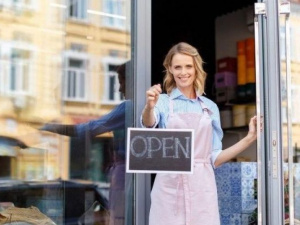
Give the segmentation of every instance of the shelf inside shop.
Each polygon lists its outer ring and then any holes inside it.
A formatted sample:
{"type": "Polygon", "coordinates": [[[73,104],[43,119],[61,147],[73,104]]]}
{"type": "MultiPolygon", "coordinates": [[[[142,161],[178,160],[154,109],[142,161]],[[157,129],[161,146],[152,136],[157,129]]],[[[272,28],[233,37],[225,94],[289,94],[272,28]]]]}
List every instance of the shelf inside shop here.
{"type": "Polygon", "coordinates": [[[248,125],[244,126],[234,127],[225,128],[222,128],[223,132],[232,131],[243,131],[248,130],[248,125]]]}
{"type": "Polygon", "coordinates": [[[243,104],[256,104],[256,100],[254,99],[249,99],[245,98],[247,99],[242,99],[230,100],[219,105],[225,105],[229,106],[243,104]]]}

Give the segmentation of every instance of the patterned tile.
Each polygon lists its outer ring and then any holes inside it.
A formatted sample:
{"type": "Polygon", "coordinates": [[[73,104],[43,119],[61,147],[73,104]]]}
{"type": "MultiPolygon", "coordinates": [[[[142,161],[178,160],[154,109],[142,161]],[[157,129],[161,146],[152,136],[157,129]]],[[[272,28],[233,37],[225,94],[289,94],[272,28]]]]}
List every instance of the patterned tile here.
{"type": "Polygon", "coordinates": [[[229,179],[230,181],[231,191],[230,195],[233,196],[241,196],[241,190],[242,188],[241,181],[240,177],[230,177],[229,179]]]}
{"type": "Polygon", "coordinates": [[[230,221],[231,223],[230,218],[231,214],[225,213],[221,213],[220,217],[221,215],[221,225],[231,225],[231,224],[230,221]]]}
{"type": "Polygon", "coordinates": [[[247,163],[241,163],[241,171],[243,178],[257,178],[257,176],[256,163],[252,163],[251,162],[247,163]]]}
{"type": "Polygon", "coordinates": [[[231,214],[230,218],[230,222],[232,222],[229,224],[234,225],[241,225],[241,223],[242,219],[241,214],[231,214]]]}
{"type": "Polygon", "coordinates": [[[241,196],[244,198],[254,198],[254,179],[244,178],[246,179],[242,178],[241,181],[241,187],[242,191],[241,192],[241,196]]]}
{"type": "Polygon", "coordinates": [[[242,211],[242,205],[241,198],[239,197],[231,197],[230,200],[230,204],[231,208],[230,209],[230,213],[234,214],[239,213],[243,212],[242,211]]]}
{"type": "Polygon", "coordinates": [[[228,180],[224,180],[221,182],[217,183],[218,191],[218,195],[219,197],[223,197],[230,196],[231,190],[230,182],[228,180]]]}
{"type": "Polygon", "coordinates": [[[253,211],[257,206],[257,201],[254,196],[254,187],[256,176],[257,178],[256,163],[254,162],[243,162],[239,163],[226,163],[220,167],[215,170],[219,201],[219,207],[221,219],[221,225],[248,225],[249,221],[249,217],[253,211]]]}
{"type": "Polygon", "coordinates": [[[219,212],[222,213],[226,213],[224,214],[229,213],[227,214],[231,213],[231,197],[220,197],[219,200],[219,212]]]}
{"type": "Polygon", "coordinates": [[[246,214],[244,213],[240,216],[242,216],[241,221],[241,225],[249,225],[250,219],[251,214],[246,214]]]}
{"type": "Polygon", "coordinates": [[[249,199],[242,198],[241,205],[242,203],[242,213],[249,213],[249,214],[253,212],[256,209],[257,205],[257,200],[251,199],[253,198],[249,199]]]}
{"type": "Polygon", "coordinates": [[[233,178],[240,178],[241,176],[241,164],[239,163],[229,163],[230,167],[229,172],[230,170],[230,176],[233,178]]]}

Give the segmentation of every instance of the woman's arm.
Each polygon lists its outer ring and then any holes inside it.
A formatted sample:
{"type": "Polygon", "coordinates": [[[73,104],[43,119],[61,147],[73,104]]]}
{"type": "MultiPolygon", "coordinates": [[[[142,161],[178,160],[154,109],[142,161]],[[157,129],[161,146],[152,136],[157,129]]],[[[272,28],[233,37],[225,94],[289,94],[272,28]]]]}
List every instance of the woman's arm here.
{"type": "Polygon", "coordinates": [[[159,96],[159,95],[162,91],[160,84],[159,84],[151,87],[146,93],[146,104],[142,113],[142,124],[146,127],[152,127],[154,126],[156,121],[155,118],[154,112],[154,108],[158,100],[159,96]]]}
{"type": "Polygon", "coordinates": [[[39,129],[39,130],[46,131],[63,135],[68,136],[74,137],[77,136],[76,127],[75,125],[58,124],[52,123],[48,123],[39,129]]]}
{"type": "Polygon", "coordinates": [[[51,123],[46,124],[39,129],[41,130],[68,136],[85,138],[87,134],[89,137],[94,137],[100,134],[107,132],[113,131],[117,129],[125,129],[125,112],[126,104],[129,104],[129,101],[124,101],[113,109],[111,112],[97,119],[93,120],[87,122],[74,125],[59,124],[51,123]]]}
{"type": "Polygon", "coordinates": [[[217,167],[226,162],[230,160],[245,150],[256,140],[257,136],[256,125],[257,127],[257,117],[255,116],[253,117],[252,117],[249,123],[249,130],[247,136],[245,137],[235,144],[228,148],[223,150],[218,156],[215,161],[215,167],[217,167]]]}

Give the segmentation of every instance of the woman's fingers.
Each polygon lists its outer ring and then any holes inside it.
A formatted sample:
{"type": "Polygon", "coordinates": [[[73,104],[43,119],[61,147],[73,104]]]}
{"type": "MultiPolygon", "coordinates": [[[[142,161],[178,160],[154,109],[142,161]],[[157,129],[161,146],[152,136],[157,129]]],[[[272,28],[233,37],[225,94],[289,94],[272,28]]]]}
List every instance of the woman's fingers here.
{"type": "Polygon", "coordinates": [[[157,85],[154,85],[146,91],[146,96],[147,100],[146,98],[148,108],[150,108],[150,109],[154,107],[158,99],[159,95],[162,91],[161,86],[160,84],[155,84],[157,85]]]}
{"type": "Polygon", "coordinates": [[[147,91],[147,95],[152,96],[154,97],[159,95],[162,91],[160,84],[156,84],[158,85],[154,85],[147,91]]]}
{"type": "MultiPolygon", "coordinates": [[[[255,129],[256,132],[257,122],[257,117],[256,115],[252,117],[249,123],[249,127],[251,130],[251,128],[255,129]]],[[[261,116],[260,119],[260,131],[262,131],[263,127],[263,116],[261,116]]]]}
{"type": "Polygon", "coordinates": [[[160,84],[156,85],[155,85],[151,87],[151,88],[147,90],[146,94],[148,99],[151,100],[155,100],[159,95],[162,91],[160,85],[160,84]]]}
{"type": "Polygon", "coordinates": [[[254,116],[250,119],[249,126],[249,131],[252,132],[256,132],[257,118],[258,117],[254,116]]]}

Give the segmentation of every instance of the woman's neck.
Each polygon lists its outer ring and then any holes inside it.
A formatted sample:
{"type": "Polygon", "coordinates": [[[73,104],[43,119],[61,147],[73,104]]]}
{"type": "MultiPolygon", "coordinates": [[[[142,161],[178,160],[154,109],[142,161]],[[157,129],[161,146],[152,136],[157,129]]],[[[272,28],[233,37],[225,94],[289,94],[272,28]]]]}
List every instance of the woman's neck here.
{"type": "Polygon", "coordinates": [[[196,93],[194,89],[193,88],[191,89],[179,89],[183,94],[184,95],[188,98],[191,99],[195,99],[196,97],[196,93]]]}

